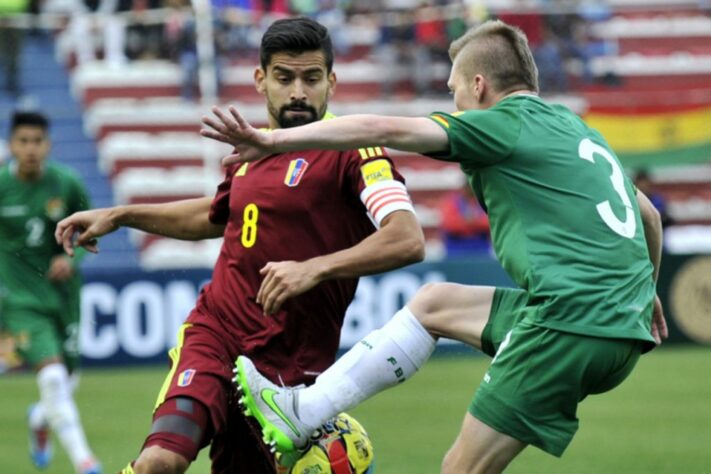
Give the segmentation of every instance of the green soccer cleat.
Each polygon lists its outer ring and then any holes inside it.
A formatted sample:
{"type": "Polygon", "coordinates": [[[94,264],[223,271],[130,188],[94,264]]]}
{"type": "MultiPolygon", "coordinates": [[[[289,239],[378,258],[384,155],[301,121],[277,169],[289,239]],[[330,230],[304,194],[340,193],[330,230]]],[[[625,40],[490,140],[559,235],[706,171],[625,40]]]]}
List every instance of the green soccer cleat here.
{"type": "Polygon", "coordinates": [[[271,446],[272,450],[284,454],[288,454],[306,447],[315,428],[307,426],[298,418],[298,389],[277,386],[260,374],[250,359],[245,356],[239,356],[235,363],[235,378],[233,379],[242,395],[240,399],[244,414],[255,418],[261,427],[264,442],[271,446]]]}

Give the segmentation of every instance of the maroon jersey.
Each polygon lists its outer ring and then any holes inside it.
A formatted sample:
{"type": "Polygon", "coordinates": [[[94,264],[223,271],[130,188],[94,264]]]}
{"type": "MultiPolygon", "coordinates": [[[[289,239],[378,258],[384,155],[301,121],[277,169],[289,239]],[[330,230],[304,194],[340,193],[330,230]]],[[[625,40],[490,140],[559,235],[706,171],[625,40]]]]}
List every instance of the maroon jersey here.
{"type": "Polygon", "coordinates": [[[413,208],[402,183],[402,179],[379,147],[353,151],[309,151],[278,154],[253,163],[233,165],[227,171],[225,180],[219,186],[211,208],[210,219],[213,223],[226,225],[223,245],[210,283],[205,287],[197,304],[197,311],[210,315],[217,332],[223,334],[227,346],[252,358],[263,373],[274,381],[290,385],[309,383],[335,360],[344,315],[355,293],[358,279],[327,280],[302,295],[287,300],[278,313],[266,317],[255,300],[262,280],[259,270],[268,262],[290,260],[301,261],[352,247],[375,231],[375,227],[389,211],[413,208]]]}

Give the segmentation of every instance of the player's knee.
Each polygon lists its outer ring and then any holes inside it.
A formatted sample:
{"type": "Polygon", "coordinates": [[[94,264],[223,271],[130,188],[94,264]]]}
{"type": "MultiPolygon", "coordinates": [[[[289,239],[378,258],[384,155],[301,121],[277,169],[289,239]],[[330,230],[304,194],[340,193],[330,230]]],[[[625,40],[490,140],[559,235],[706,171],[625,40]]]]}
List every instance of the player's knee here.
{"type": "Polygon", "coordinates": [[[418,320],[425,328],[429,330],[437,326],[438,312],[443,307],[443,303],[447,297],[449,284],[445,283],[428,283],[419,289],[417,293],[407,305],[418,320]]]}
{"type": "Polygon", "coordinates": [[[133,470],[135,474],[183,474],[187,469],[189,465],[189,461],[181,455],[157,446],[150,446],[143,450],[135,464],[133,470]]]}

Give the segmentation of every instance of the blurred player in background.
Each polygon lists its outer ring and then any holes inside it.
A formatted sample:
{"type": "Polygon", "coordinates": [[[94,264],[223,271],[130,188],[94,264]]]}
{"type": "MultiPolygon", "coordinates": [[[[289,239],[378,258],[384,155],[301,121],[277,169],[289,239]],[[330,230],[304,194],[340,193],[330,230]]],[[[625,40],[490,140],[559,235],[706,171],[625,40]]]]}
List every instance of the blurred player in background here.
{"type": "Polygon", "coordinates": [[[493,245],[504,268],[521,289],[481,287],[443,283],[426,286],[382,328],[369,335],[306,389],[283,389],[262,378],[245,357],[238,359],[238,380],[250,410],[262,424],[266,436],[285,452],[304,445],[309,434],[321,421],[412,375],[429,357],[438,335],[450,337],[472,344],[494,358],[467,412],[459,435],[443,462],[445,473],[499,473],[529,444],[560,457],[578,428],[577,404],[589,395],[611,390],[627,377],[642,354],[666,337],[666,328],[655,288],[661,253],[660,217],[643,194],[637,192],[603,137],[565,107],[549,104],[538,97],[537,70],[524,34],[501,22],[487,22],[454,42],[449,49],[453,64],[448,84],[459,112],[449,114],[437,112],[426,118],[352,116],[268,134],[255,130],[232,108],[219,126],[202,132],[234,144],[237,152],[224,162],[255,160],[269,153],[307,147],[344,148],[366,141],[459,163],[489,215],[493,245]]]}
{"type": "Polygon", "coordinates": [[[49,124],[45,116],[30,112],[17,112],[12,118],[9,148],[13,159],[0,168],[0,296],[0,327],[13,338],[15,348],[22,360],[37,371],[40,401],[29,409],[31,456],[37,468],[45,468],[53,455],[48,434],[50,428],[55,432],[79,474],[95,474],[101,471],[87,443],[73,395],[77,380],[73,373],[79,362],[78,339],[81,279],[77,268],[82,256],[73,261],[65,255],[53,238],[54,226],[65,216],[89,208],[89,203],[84,186],[75,175],[65,168],[46,161],[50,151],[49,124]]]}
{"type": "MultiPolygon", "coordinates": [[[[56,234],[71,254],[73,233],[80,232],[75,244],[96,251],[96,239],[124,225],[178,239],[195,240],[225,236],[223,246],[210,283],[202,291],[196,306],[178,335],[178,346],[171,350],[172,368],[158,397],[151,430],[138,460],[124,469],[124,473],[184,472],[202,447],[211,443],[212,472],[256,474],[275,472],[273,456],[261,441],[257,430],[252,431],[237,406],[237,393],[232,382],[235,357],[247,353],[270,379],[281,384],[309,384],[335,360],[345,312],[355,293],[358,277],[399,267],[423,259],[424,239],[403,181],[380,147],[356,148],[342,152],[304,151],[274,155],[256,164],[229,166],[215,196],[156,205],[133,205],[82,212],[60,222],[56,234]]],[[[255,70],[255,88],[265,96],[270,127],[275,129],[291,127],[329,118],[327,106],[336,84],[331,43],[327,29],[313,20],[300,18],[275,21],[266,32],[261,42],[261,66],[255,70]]]]}
{"type": "Polygon", "coordinates": [[[441,201],[439,205],[440,222],[439,226],[447,257],[454,258],[470,256],[474,254],[488,254],[491,250],[488,216],[479,203],[474,192],[469,183],[465,181],[461,188],[447,194],[441,201]]]}

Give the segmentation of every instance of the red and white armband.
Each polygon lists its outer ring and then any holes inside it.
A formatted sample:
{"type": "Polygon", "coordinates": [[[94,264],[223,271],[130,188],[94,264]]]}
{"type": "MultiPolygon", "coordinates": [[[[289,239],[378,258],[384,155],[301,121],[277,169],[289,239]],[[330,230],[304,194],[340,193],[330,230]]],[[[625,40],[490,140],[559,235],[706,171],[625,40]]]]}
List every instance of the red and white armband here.
{"type": "Polygon", "coordinates": [[[390,179],[380,181],[365,187],[359,197],[367,209],[369,215],[379,229],[383,219],[393,212],[400,210],[404,210],[415,213],[412,201],[406,188],[403,183],[394,179],[390,179]]]}

